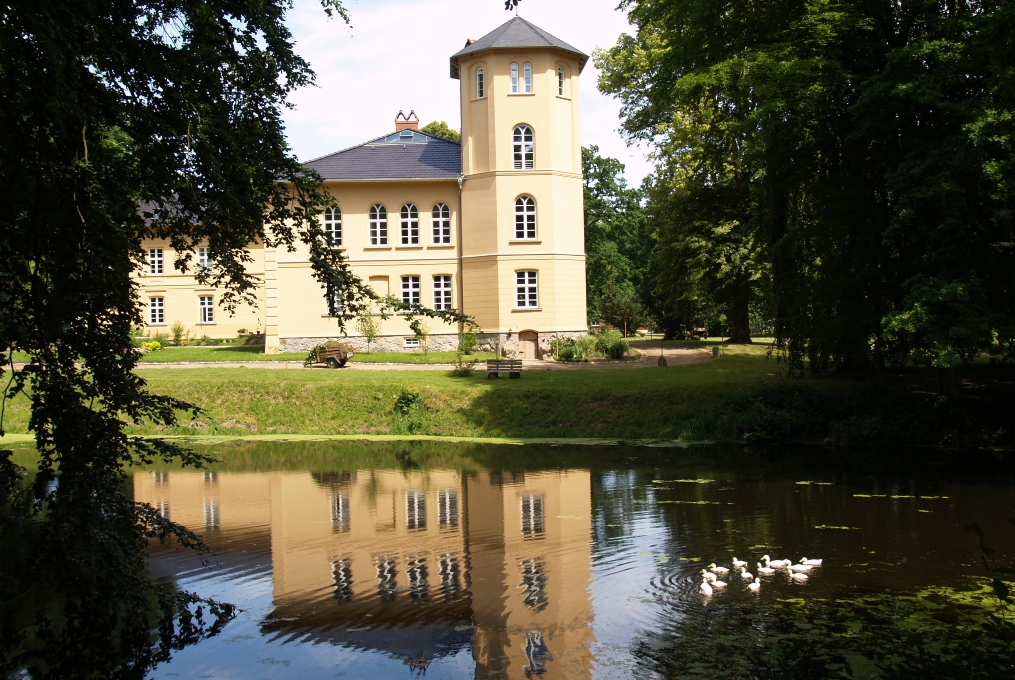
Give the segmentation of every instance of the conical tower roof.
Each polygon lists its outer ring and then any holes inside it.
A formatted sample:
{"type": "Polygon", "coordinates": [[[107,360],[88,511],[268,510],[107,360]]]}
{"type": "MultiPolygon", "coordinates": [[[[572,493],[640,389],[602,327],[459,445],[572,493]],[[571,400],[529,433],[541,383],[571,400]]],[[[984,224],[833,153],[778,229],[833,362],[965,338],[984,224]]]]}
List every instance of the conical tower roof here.
{"type": "Polygon", "coordinates": [[[550,48],[569,53],[577,57],[579,62],[579,73],[590,57],[581,51],[522,18],[516,16],[478,40],[467,42],[466,46],[450,58],[452,78],[459,79],[459,61],[461,57],[487,50],[511,50],[529,48],[550,48]]]}

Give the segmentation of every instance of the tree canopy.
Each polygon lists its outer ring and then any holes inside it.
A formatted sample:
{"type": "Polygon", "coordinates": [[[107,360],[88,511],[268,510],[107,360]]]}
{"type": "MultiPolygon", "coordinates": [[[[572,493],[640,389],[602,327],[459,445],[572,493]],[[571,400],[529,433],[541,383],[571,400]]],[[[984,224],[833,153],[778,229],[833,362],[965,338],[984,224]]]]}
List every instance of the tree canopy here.
{"type": "Polygon", "coordinates": [[[453,129],[444,121],[434,121],[420,128],[420,131],[440,138],[449,140],[457,143],[461,143],[461,135],[459,131],[453,129]]]}
{"type": "Polygon", "coordinates": [[[794,366],[862,371],[909,361],[947,366],[984,352],[1011,357],[1015,342],[1015,210],[1015,76],[1009,50],[1015,38],[1015,4],[1011,0],[937,3],[877,0],[735,2],[718,5],[700,0],[630,0],[623,4],[637,30],[594,58],[602,70],[601,89],[622,99],[625,134],[654,144],[661,171],[653,191],[663,264],[659,286],[676,304],[701,295],[722,296],[738,289],[738,280],[764,284],[770,292],[777,337],[794,366]]]}

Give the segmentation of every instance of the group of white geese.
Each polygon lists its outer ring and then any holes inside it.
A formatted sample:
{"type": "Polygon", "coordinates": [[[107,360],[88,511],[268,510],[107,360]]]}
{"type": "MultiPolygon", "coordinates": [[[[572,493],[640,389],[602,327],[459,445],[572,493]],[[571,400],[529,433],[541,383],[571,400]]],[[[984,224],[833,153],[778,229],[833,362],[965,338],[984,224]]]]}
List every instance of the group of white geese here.
{"type": "MultiPolygon", "coordinates": [[[[772,560],[765,554],[757,564],[757,577],[746,570],[748,562],[738,560],[735,556],[732,558],[733,574],[746,584],[746,589],[752,592],[758,592],[761,587],[760,577],[773,575],[782,570],[789,575],[792,581],[799,582],[805,582],[809,578],[806,572],[822,565],[823,559],[808,559],[804,557],[800,559],[799,563],[794,564],[789,560],[772,560]]],[[[727,577],[731,572],[730,568],[719,566],[714,563],[708,565],[708,569],[702,569],[701,574],[703,579],[699,591],[703,596],[710,597],[714,592],[726,590],[728,584],[720,579],[727,577]]]]}

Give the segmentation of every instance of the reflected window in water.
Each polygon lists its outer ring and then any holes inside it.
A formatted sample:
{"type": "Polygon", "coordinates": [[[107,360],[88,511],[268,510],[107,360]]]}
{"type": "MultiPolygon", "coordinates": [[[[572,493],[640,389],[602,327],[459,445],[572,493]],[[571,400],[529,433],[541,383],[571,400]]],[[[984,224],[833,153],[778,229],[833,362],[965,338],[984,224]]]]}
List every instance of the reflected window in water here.
{"type": "Polygon", "coordinates": [[[439,528],[444,529],[453,529],[458,527],[459,520],[458,511],[458,492],[455,490],[440,490],[437,495],[438,509],[438,520],[439,528]]]}
{"type": "Polygon", "coordinates": [[[392,601],[395,597],[397,590],[397,573],[396,564],[393,559],[383,558],[377,558],[376,563],[376,568],[378,584],[378,592],[379,596],[382,601],[392,601]]]}
{"type": "Polygon", "coordinates": [[[168,500],[164,498],[160,498],[155,500],[152,504],[160,516],[167,520],[170,520],[170,508],[168,500]]]}
{"type": "Polygon", "coordinates": [[[527,665],[523,667],[523,671],[526,677],[530,677],[534,675],[541,675],[546,672],[545,665],[545,661],[553,659],[543,639],[541,631],[529,631],[526,635],[526,640],[525,653],[527,665]]]}
{"type": "Polygon", "coordinates": [[[439,562],[441,586],[442,591],[446,600],[452,600],[459,596],[462,589],[461,582],[461,571],[459,560],[448,553],[440,557],[439,562]]]}
{"type": "Polygon", "coordinates": [[[407,560],[406,566],[410,597],[415,600],[423,601],[429,599],[429,592],[428,571],[425,558],[421,557],[407,560]]]}
{"type": "Polygon", "coordinates": [[[535,611],[542,611],[547,605],[546,589],[547,577],[545,569],[545,563],[542,557],[520,561],[521,580],[518,587],[523,590],[523,600],[526,607],[535,611]]]}
{"type": "Polygon", "coordinates": [[[203,476],[204,483],[208,485],[214,485],[218,483],[218,473],[213,471],[204,471],[203,476]]]}
{"type": "Polygon", "coordinates": [[[205,497],[203,502],[204,508],[205,527],[208,529],[218,528],[220,525],[220,508],[218,499],[215,497],[205,497]]]}
{"type": "Polygon", "coordinates": [[[520,500],[521,506],[521,531],[524,537],[529,538],[533,538],[542,537],[545,532],[545,518],[544,511],[545,499],[543,495],[537,495],[532,494],[521,496],[520,500]]]}
{"type": "Polygon", "coordinates": [[[333,579],[335,586],[335,597],[338,602],[345,603],[350,602],[353,597],[351,564],[349,560],[345,559],[340,559],[332,562],[333,579]]]}
{"type": "Polygon", "coordinates": [[[426,501],[425,492],[421,491],[406,492],[406,524],[408,529],[426,529],[426,501]]]}
{"type": "Polygon", "coordinates": [[[334,533],[344,533],[349,531],[350,527],[350,503],[348,493],[344,492],[333,493],[331,505],[332,517],[332,529],[334,533]]]}
{"type": "Polygon", "coordinates": [[[162,486],[168,483],[168,471],[154,471],[152,473],[153,481],[155,485],[162,486]]]}
{"type": "Polygon", "coordinates": [[[525,480],[524,472],[508,472],[502,471],[500,472],[491,472],[489,475],[491,485],[499,486],[523,484],[525,480]]]}

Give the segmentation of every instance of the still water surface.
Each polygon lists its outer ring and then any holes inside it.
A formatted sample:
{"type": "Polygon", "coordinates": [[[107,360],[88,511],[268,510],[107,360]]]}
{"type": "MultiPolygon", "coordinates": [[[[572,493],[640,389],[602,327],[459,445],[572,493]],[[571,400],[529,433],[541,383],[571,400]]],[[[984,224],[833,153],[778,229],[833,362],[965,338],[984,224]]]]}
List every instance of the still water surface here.
{"type": "Polygon", "coordinates": [[[1012,561],[1015,484],[1004,462],[966,459],[894,465],[885,453],[801,451],[759,457],[737,450],[384,444],[318,442],[227,445],[207,449],[221,460],[210,472],[161,468],[137,472],[132,480],[135,497],[199,533],[214,551],[209,556],[167,547],[151,551],[151,567],[157,575],[203,596],[237,604],[243,610],[220,634],[181,651],[153,673],[157,678],[459,678],[790,677],[879,677],[878,658],[907,615],[954,632],[962,624],[948,608],[948,594],[983,587],[982,564],[962,523],[978,519],[999,551],[996,564],[1012,561]],[[707,599],[699,594],[700,570],[711,562],[728,568],[734,556],[754,566],[765,553],[776,559],[822,558],[806,582],[793,582],[785,571],[764,578],[757,594],[731,574],[727,589],[707,599]],[[924,609],[900,614],[899,598],[914,595],[924,609]]]}

